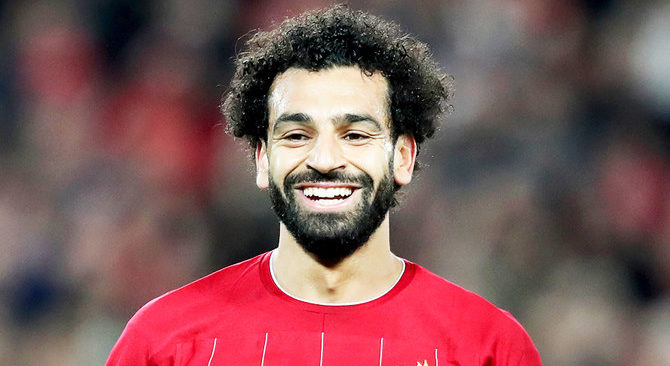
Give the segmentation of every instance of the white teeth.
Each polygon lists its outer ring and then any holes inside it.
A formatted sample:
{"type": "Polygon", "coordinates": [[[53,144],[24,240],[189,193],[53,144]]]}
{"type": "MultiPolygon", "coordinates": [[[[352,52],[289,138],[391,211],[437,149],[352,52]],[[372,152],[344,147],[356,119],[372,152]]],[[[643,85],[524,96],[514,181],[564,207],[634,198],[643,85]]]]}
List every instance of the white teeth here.
{"type": "MultiPolygon", "coordinates": [[[[332,198],[338,196],[343,197],[347,197],[352,194],[352,189],[344,187],[331,188],[315,187],[308,187],[303,190],[304,195],[309,197],[328,198],[332,198]]],[[[334,201],[340,201],[339,200],[334,201]]]]}
{"type": "Polygon", "coordinates": [[[317,199],[316,202],[323,205],[333,205],[338,203],[344,201],[343,199],[317,199]]]}

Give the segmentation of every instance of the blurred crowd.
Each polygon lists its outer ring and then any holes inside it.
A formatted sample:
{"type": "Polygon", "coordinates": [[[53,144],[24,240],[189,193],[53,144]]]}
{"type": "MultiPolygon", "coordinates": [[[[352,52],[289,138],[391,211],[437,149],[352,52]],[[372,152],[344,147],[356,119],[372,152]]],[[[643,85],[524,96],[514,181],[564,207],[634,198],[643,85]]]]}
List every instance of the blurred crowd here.
{"type": "MultiPolygon", "coordinates": [[[[445,118],[439,134],[420,151],[422,166],[414,182],[402,190],[401,205],[391,216],[393,251],[483,296],[516,316],[532,336],[546,365],[632,366],[670,365],[670,15],[668,1],[578,0],[475,0],[465,1],[357,0],[348,4],[396,20],[404,29],[430,44],[437,60],[455,80],[454,112],[445,118]]],[[[252,162],[244,142],[225,135],[218,104],[232,73],[232,59],[252,30],[266,28],[288,16],[332,3],[325,0],[6,1],[0,0],[0,365],[101,365],[129,317],[146,301],[219,268],[275,247],[278,227],[267,198],[254,184],[252,162]]]]}

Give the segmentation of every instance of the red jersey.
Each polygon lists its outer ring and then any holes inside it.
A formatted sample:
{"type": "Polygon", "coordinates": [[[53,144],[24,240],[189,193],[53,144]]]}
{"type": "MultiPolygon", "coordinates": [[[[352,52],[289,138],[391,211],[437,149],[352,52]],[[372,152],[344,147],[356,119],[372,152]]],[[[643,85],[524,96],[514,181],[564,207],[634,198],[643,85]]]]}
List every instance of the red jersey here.
{"type": "Polygon", "coordinates": [[[257,365],[261,366],[294,365],[328,366],[345,365],[405,366],[488,365],[541,366],[538,353],[526,332],[513,317],[480,297],[441,278],[418,265],[407,261],[401,278],[390,291],[373,300],[356,304],[340,305],[316,304],[296,299],[283,292],[272,279],[269,252],[244,262],[225,268],[148,303],[131,319],[110,355],[106,366],[173,365],[257,365]]]}

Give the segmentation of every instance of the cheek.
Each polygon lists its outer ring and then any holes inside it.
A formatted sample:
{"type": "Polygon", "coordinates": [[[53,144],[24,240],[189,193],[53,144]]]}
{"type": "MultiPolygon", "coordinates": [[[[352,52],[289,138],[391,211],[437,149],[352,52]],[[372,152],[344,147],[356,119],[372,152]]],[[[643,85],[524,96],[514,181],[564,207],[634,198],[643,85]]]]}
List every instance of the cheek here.
{"type": "Polygon", "coordinates": [[[292,172],[297,169],[304,160],[303,154],[296,151],[287,152],[283,151],[277,151],[276,153],[271,155],[269,159],[269,173],[277,185],[282,186],[285,177],[292,172]]]}
{"type": "Polygon", "coordinates": [[[389,164],[393,151],[392,147],[390,154],[384,149],[377,148],[364,151],[360,150],[348,152],[347,155],[347,160],[360,170],[366,173],[377,183],[389,170],[389,164]]]}

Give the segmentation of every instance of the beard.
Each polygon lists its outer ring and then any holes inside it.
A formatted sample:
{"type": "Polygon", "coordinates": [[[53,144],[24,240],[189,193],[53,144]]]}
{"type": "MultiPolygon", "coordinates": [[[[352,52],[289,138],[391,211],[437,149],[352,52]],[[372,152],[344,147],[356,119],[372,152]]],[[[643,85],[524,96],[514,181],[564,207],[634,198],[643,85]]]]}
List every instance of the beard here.
{"type": "Polygon", "coordinates": [[[273,209],[281,221],[305,251],[313,255],[321,262],[335,264],[354,253],[358,249],[364,245],[385,219],[387,212],[394,204],[395,190],[392,175],[392,164],[389,164],[389,172],[382,178],[376,191],[371,177],[364,173],[354,175],[337,172],[321,173],[315,170],[289,175],[284,180],[284,192],[270,178],[269,187],[273,209]],[[306,182],[328,182],[351,183],[360,185],[361,194],[359,202],[351,209],[344,212],[314,212],[298,206],[293,186],[306,182]]]}

